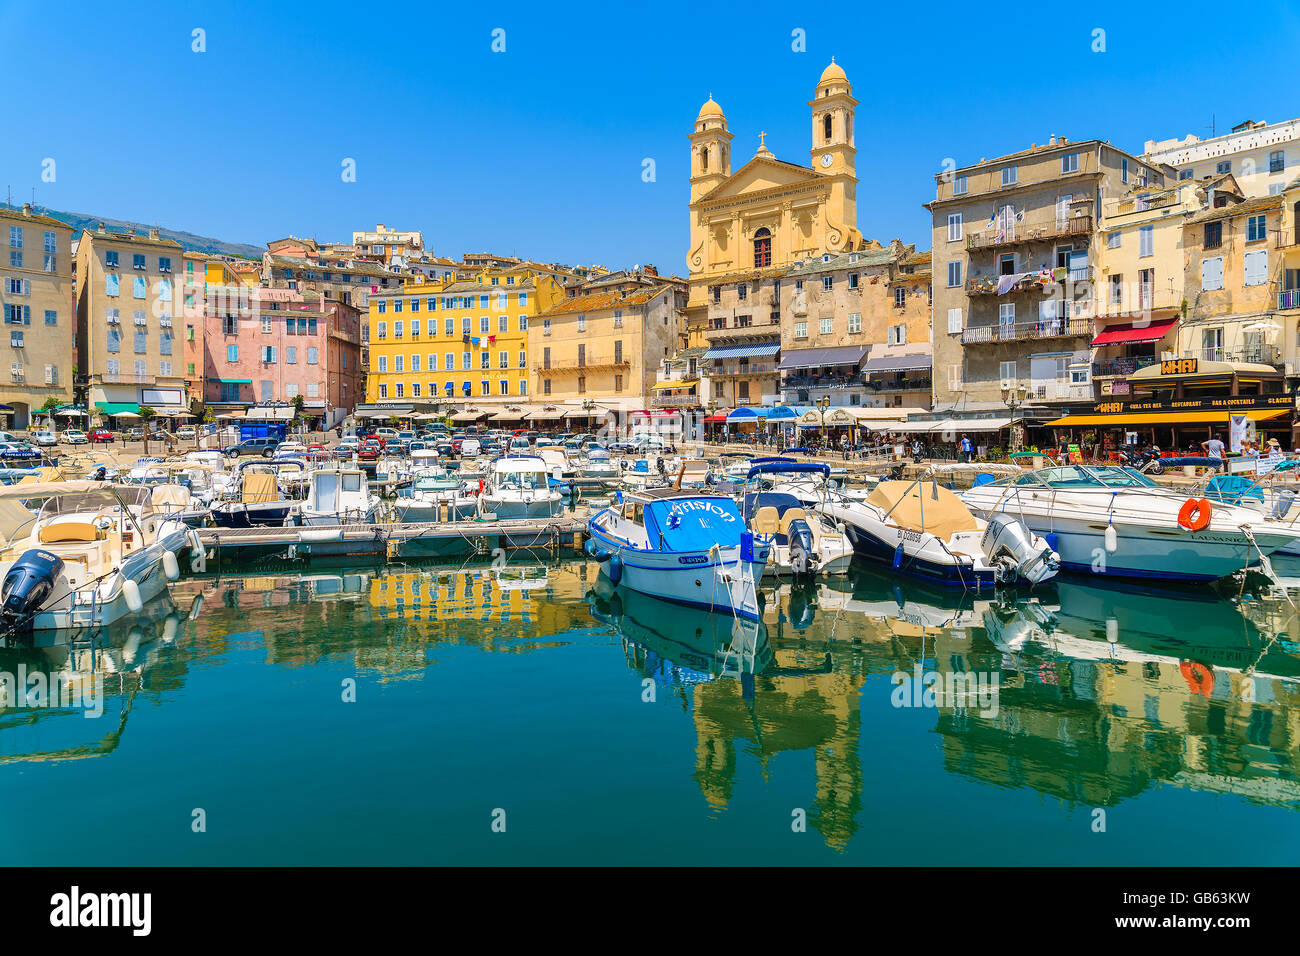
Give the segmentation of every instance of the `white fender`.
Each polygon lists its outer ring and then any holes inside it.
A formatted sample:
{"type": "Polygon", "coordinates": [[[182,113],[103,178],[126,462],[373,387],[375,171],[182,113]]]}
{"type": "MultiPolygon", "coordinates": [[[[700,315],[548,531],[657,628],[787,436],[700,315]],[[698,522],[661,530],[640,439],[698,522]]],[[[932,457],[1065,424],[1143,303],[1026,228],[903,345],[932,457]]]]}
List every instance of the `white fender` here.
{"type": "Polygon", "coordinates": [[[171,614],[164,620],[162,639],[167,643],[173,643],[176,637],[179,629],[179,618],[176,614],[171,614]]]}
{"type": "Polygon", "coordinates": [[[190,559],[190,566],[192,573],[203,573],[206,569],[206,556],[201,539],[197,531],[191,529],[189,533],[190,559]]]}
{"type": "Polygon", "coordinates": [[[204,602],[204,596],[201,594],[197,594],[192,602],[188,617],[189,621],[197,621],[202,610],[204,602]]]}
{"type": "Polygon", "coordinates": [[[180,575],[179,561],[175,552],[167,549],[162,556],[162,566],[166,577],[168,581],[175,581],[179,579],[180,575]]]}
{"type": "Polygon", "coordinates": [[[126,604],[129,610],[133,612],[139,612],[143,605],[138,585],[134,580],[124,578],[122,585],[122,593],[126,604]]]}

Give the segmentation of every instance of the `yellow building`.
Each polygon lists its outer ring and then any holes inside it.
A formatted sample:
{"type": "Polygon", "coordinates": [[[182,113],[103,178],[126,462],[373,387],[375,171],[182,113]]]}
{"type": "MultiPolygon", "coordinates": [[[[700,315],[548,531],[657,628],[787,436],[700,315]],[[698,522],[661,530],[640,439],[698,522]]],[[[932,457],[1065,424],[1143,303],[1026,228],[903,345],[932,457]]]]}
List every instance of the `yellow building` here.
{"type": "Polygon", "coordinates": [[[369,296],[367,403],[382,404],[441,401],[472,401],[477,405],[515,403],[530,396],[529,318],[557,302],[566,292],[557,280],[521,269],[483,272],[471,280],[406,283],[402,289],[378,292],[369,296]]]}
{"type": "Polygon", "coordinates": [[[8,376],[0,379],[0,417],[7,419],[6,427],[27,428],[30,414],[39,411],[49,397],[67,405],[72,397],[74,311],[73,307],[73,271],[71,253],[71,228],[63,222],[34,213],[26,203],[21,210],[0,207],[0,242],[7,246],[0,255],[0,294],[8,346],[8,376]]]}

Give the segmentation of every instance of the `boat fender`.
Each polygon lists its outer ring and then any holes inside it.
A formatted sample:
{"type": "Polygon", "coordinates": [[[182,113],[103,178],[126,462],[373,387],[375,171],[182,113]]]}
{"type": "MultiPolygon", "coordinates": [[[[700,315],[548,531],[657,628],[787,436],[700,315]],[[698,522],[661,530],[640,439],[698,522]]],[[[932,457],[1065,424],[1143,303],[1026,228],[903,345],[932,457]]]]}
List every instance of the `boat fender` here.
{"type": "Polygon", "coordinates": [[[162,556],[162,566],[166,577],[168,581],[175,581],[179,579],[180,575],[180,569],[178,560],[175,552],[167,549],[162,556]]]}
{"type": "Polygon", "coordinates": [[[198,593],[193,600],[189,611],[188,618],[191,622],[197,621],[202,611],[204,603],[204,596],[198,593]]]}
{"type": "Polygon", "coordinates": [[[179,617],[173,613],[164,620],[162,639],[167,643],[174,643],[179,630],[179,617]]]}
{"type": "Polygon", "coordinates": [[[1185,501],[1178,514],[1178,523],[1180,527],[1190,531],[1201,531],[1210,525],[1212,514],[1212,503],[1207,499],[1203,498],[1199,499],[1190,498],[1185,501]]]}
{"type": "Polygon", "coordinates": [[[1191,661],[1183,661],[1180,665],[1180,671],[1192,692],[1209,697],[1214,687],[1215,681],[1213,670],[1205,665],[1191,661]]]}
{"type": "Polygon", "coordinates": [[[189,535],[190,555],[190,566],[192,573],[201,573],[206,570],[206,556],[202,541],[196,530],[191,530],[189,535]]]}
{"type": "Polygon", "coordinates": [[[617,555],[612,555],[605,566],[611,582],[616,585],[620,584],[623,570],[623,563],[621,557],[617,555]]]}
{"type": "Polygon", "coordinates": [[[898,570],[902,566],[904,558],[904,549],[903,542],[900,540],[895,550],[893,561],[893,569],[898,570]]]}
{"type": "Polygon", "coordinates": [[[124,579],[121,588],[124,599],[128,609],[133,612],[138,612],[142,609],[143,603],[138,585],[133,579],[124,579]]]}
{"type": "Polygon", "coordinates": [[[1115,553],[1118,546],[1118,542],[1117,531],[1112,524],[1107,526],[1104,536],[1104,545],[1106,553],[1115,553]]]}

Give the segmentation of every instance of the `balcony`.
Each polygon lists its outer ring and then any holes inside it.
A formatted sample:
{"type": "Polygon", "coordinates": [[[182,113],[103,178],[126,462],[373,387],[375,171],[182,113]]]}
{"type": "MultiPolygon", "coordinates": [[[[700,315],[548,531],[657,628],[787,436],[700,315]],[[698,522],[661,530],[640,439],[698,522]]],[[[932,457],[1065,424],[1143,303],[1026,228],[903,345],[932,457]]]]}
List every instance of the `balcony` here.
{"type": "Polygon", "coordinates": [[[752,362],[745,366],[732,366],[716,367],[708,373],[709,378],[715,380],[724,380],[745,379],[759,377],[777,376],[779,372],[778,362],[766,362],[758,363],[752,362]]]}
{"type": "Polygon", "coordinates": [[[1141,369],[1160,362],[1159,357],[1128,357],[1092,363],[1092,377],[1097,378],[1114,377],[1131,375],[1141,369]]]}
{"type": "Polygon", "coordinates": [[[1278,305],[1278,309],[1283,310],[1297,309],[1300,308],[1300,290],[1290,290],[1279,293],[1278,305]]]}
{"type": "Polygon", "coordinates": [[[968,234],[966,241],[968,252],[997,248],[1005,248],[1037,242],[1052,242],[1058,239],[1092,234],[1094,218],[1090,215],[1076,215],[1037,223],[1014,223],[1005,229],[991,228],[968,234]]]}
{"type": "Polygon", "coordinates": [[[691,407],[698,406],[700,402],[698,395],[691,393],[677,395],[656,395],[652,397],[651,402],[652,407],[666,408],[681,407],[691,407]]]}
{"type": "Polygon", "coordinates": [[[543,361],[534,365],[534,371],[550,375],[569,374],[582,374],[589,370],[625,369],[630,367],[630,362],[626,357],[612,353],[603,354],[595,354],[589,353],[582,359],[580,364],[566,365],[559,365],[543,361]]]}
{"type": "Polygon", "coordinates": [[[710,327],[704,331],[706,340],[710,342],[725,340],[780,339],[780,319],[765,318],[761,319],[756,318],[747,326],[738,326],[734,320],[710,320],[716,322],[727,322],[719,327],[710,327]]]}
{"type": "Polygon", "coordinates": [[[1025,397],[1031,401],[1081,401],[1090,400],[1094,397],[1091,383],[1073,383],[1064,380],[1030,381],[1025,397]]]}
{"type": "MultiPolygon", "coordinates": [[[[1052,270],[1050,276],[1043,273],[1033,273],[1025,275],[1006,289],[1002,294],[1025,292],[1041,292],[1045,286],[1057,283],[1084,283],[1093,281],[1093,269],[1089,266],[1077,268],[1059,268],[1052,270]]],[[[963,286],[967,295],[998,295],[998,289],[1004,276],[998,275],[978,276],[967,279],[963,286]]]]}
{"type": "Polygon", "coordinates": [[[102,383],[107,384],[154,384],[156,380],[156,376],[147,374],[143,375],[120,373],[103,373],[100,377],[102,383]]]}
{"type": "Polygon", "coordinates": [[[973,345],[1032,340],[1083,337],[1093,337],[1094,325],[1092,318],[1051,319],[1031,322],[971,327],[962,332],[962,345],[973,345]]]}
{"type": "Polygon", "coordinates": [[[871,391],[892,392],[917,391],[928,392],[932,391],[932,382],[928,379],[923,380],[901,379],[880,380],[868,379],[866,384],[871,391]]]}
{"type": "Polygon", "coordinates": [[[1251,363],[1280,366],[1284,364],[1279,346],[1270,344],[1247,345],[1237,350],[1229,350],[1211,347],[1186,353],[1187,357],[1197,358],[1202,361],[1251,363]]]}

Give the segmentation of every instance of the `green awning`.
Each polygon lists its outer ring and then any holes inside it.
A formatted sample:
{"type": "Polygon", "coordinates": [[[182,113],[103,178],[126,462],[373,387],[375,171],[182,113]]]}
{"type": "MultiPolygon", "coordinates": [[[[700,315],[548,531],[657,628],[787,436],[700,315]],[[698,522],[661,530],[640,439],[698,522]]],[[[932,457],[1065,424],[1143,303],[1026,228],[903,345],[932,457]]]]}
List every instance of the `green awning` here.
{"type": "Polygon", "coordinates": [[[99,410],[106,415],[115,415],[123,413],[128,413],[139,414],[140,406],[136,403],[116,403],[108,402],[106,403],[96,403],[99,410]]]}
{"type": "Polygon", "coordinates": [[[252,384],[251,379],[238,379],[216,378],[215,381],[226,384],[252,384]]]}

